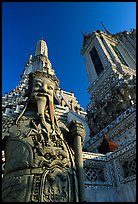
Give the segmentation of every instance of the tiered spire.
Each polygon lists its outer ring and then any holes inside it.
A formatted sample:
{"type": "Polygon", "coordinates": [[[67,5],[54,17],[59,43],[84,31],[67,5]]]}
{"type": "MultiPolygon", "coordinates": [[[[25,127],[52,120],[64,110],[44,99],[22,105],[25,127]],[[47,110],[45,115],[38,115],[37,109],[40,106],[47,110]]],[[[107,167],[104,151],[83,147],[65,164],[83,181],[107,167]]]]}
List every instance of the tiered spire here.
{"type": "Polygon", "coordinates": [[[47,72],[53,75],[54,73],[54,69],[53,71],[52,66],[50,60],[48,58],[48,48],[46,42],[45,43],[44,39],[42,39],[37,42],[34,56],[30,55],[30,57],[25,67],[25,69],[23,75],[27,75],[31,73],[33,73],[37,71],[47,72]]]}

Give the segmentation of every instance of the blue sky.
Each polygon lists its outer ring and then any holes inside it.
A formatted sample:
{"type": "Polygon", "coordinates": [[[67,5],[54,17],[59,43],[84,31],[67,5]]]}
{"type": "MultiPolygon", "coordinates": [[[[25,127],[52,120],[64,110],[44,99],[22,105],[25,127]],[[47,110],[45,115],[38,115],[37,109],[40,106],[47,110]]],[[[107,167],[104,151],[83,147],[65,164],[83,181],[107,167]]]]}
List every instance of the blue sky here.
{"type": "Polygon", "coordinates": [[[136,2],[3,2],[2,5],[2,96],[6,91],[8,93],[18,85],[22,72],[30,54],[34,55],[35,48],[37,41],[43,37],[48,46],[50,60],[57,76],[60,81],[60,87],[65,91],[74,92],[75,95],[80,104],[85,110],[90,98],[89,94],[86,92],[89,85],[84,60],[80,53],[83,41],[83,37],[81,33],[82,32],[90,33],[96,30],[104,30],[100,22],[103,22],[108,30],[113,34],[125,30],[130,31],[131,28],[136,28],[136,2]]]}

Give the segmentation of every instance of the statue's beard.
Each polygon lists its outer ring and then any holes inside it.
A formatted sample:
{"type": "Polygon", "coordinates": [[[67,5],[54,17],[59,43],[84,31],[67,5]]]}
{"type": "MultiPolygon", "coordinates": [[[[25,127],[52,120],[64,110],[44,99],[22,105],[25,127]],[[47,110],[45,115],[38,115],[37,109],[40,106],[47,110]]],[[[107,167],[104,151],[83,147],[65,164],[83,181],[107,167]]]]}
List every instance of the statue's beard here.
{"type": "Polygon", "coordinates": [[[23,115],[30,103],[31,101],[31,106],[33,106],[33,110],[34,108],[37,112],[37,114],[41,122],[46,129],[48,133],[48,126],[45,118],[46,114],[45,115],[46,111],[51,125],[51,127],[54,131],[54,125],[55,121],[54,114],[54,106],[53,101],[51,101],[49,96],[45,93],[34,93],[33,96],[31,95],[26,104],[23,110],[19,115],[16,120],[16,123],[17,125],[20,119],[23,115]]]}
{"type": "Polygon", "coordinates": [[[36,103],[37,107],[37,111],[38,115],[42,115],[44,118],[44,112],[45,112],[48,101],[48,100],[47,96],[42,95],[38,94],[34,96],[34,99],[36,103]]]}
{"type": "Polygon", "coordinates": [[[50,122],[52,126],[53,129],[54,125],[54,105],[52,101],[50,101],[49,96],[47,94],[43,94],[39,93],[35,95],[34,98],[34,99],[36,103],[37,109],[37,113],[39,118],[41,122],[45,127],[47,129],[46,115],[45,112],[48,111],[48,114],[50,122]]]}

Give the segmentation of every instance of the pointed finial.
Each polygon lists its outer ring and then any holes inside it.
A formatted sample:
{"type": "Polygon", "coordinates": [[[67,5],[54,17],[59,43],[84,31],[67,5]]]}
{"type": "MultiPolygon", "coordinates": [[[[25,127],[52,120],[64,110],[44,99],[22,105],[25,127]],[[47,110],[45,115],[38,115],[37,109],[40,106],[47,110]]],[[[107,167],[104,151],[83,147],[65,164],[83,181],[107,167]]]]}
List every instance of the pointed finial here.
{"type": "Polygon", "coordinates": [[[111,35],[111,34],[106,28],[103,23],[102,21],[101,23],[107,34],[111,35]]]}

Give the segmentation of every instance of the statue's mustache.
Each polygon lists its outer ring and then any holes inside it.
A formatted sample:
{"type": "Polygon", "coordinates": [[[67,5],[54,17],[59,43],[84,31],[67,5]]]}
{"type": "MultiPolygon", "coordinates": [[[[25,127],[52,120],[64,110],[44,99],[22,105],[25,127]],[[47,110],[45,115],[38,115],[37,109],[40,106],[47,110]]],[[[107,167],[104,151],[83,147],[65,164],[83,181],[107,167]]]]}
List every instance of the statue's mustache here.
{"type": "Polygon", "coordinates": [[[41,96],[49,97],[48,93],[47,93],[43,91],[39,92],[35,91],[33,92],[34,96],[42,97],[41,96]]]}

